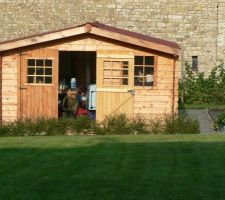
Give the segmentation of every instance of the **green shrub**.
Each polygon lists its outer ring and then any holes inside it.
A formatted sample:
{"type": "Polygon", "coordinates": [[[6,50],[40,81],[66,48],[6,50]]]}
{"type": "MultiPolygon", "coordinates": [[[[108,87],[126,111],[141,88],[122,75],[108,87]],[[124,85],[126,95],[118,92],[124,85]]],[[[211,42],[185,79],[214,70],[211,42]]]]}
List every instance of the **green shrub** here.
{"type": "Polygon", "coordinates": [[[93,130],[95,126],[95,121],[94,121],[87,116],[80,116],[74,119],[70,120],[70,124],[68,125],[72,131],[76,132],[77,133],[87,133],[92,132],[93,134],[93,130]]]}
{"type": "Polygon", "coordinates": [[[129,120],[131,121],[129,121],[131,131],[133,132],[131,133],[138,134],[146,134],[150,133],[149,130],[149,120],[147,120],[139,115],[137,115],[137,116],[129,120]]]}
{"type": "Polygon", "coordinates": [[[46,135],[65,135],[67,128],[67,123],[63,122],[62,120],[52,119],[38,119],[34,122],[30,120],[26,119],[26,120],[14,122],[14,123],[7,124],[0,126],[0,135],[5,136],[27,136],[46,135]]]}
{"type": "Polygon", "coordinates": [[[10,126],[6,125],[1,125],[0,128],[0,136],[9,136],[10,132],[11,134],[10,126]]]}
{"type": "Polygon", "coordinates": [[[151,119],[149,122],[148,128],[150,133],[152,134],[156,134],[163,133],[164,127],[164,119],[151,119]]]}
{"type": "Polygon", "coordinates": [[[199,122],[188,117],[186,117],[175,115],[177,116],[168,116],[165,118],[165,122],[164,126],[163,133],[168,134],[193,134],[200,133],[199,126],[199,122]]]}
{"type": "Polygon", "coordinates": [[[34,128],[37,135],[49,135],[47,136],[54,135],[64,135],[66,134],[67,126],[67,121],[60,120],[56,119],[47,119],[49,120],[43,119],[38,119],[34,124],[34,128]]]}
{"type": "Polygon", "coordinates": [[[35,135],[35,133],[33,123],[31,120],[23,120],[25,121],[19,120],[21,121],[15,121],[17,122],[6,124],[8,125],[3,125],[4,128],[5,126],[5,130],[7,126],[8,132],[6,133],[4,133],[8,136],[22,136],[31,135],[35,135]]]}
{"type": "Polygon", "coordinates": [[[131,132],[130,121],[128,117],[124,114],[118,114],[120,115],[115,115],[107,116],[105,119],[102,123],[102,128],[106,135],[107,134],[130,134],[131,132]]]}
{"type": "Polygon", "coordinates": [[[216,123],[217,130],[221,131],[225,131],[225,112],[224,112],[219,115],[217,120],[216,123]]]}
{"type": "Polygon", "coordinates": [[[133,118],[129,118],[125,115],[127,114],[119,114],[115,115],[107,116],[105,120],[99,125],[98,126],[98,133],[103,134],[147,134],[149,133],[148,128],[148,124],[147,120],[141,117],[142,116],[137,116],[133,118]]]}
{"type": "Polygon", "coordinates": [[[188,118],[178,117],[179,116],[173,117],[171,116],[164,119],[148,120],[145,119],[140,116],[136,116],[135,118],[129,118],[124,114],[120,114],[118,115],[108,116],[101,124],[84,116],[76,118],[66,118],[61,120],[55,119],[39,119],[34,122],[30,120],[19,121],[12,123],[0,126],[0,136],[29,136],[48,135],[46,136],[55,135],[63,135],[86,134],[110,135],[117,134],[156,134],[160,133],[169,134],[177,133],[181,134],[188,133],[199,133],[199,126],[197,122],[188,118]]]}

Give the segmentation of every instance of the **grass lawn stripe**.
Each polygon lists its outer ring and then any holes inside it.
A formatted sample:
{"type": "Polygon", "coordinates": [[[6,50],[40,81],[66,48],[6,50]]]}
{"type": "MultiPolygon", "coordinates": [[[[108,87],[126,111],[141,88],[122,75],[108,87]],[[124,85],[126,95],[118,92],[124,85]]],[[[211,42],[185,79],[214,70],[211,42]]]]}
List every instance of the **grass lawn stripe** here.
{"type": "Polygon", "coordinates": [[[89,199],[98,200],[96,199],[115,200],[122,199],[126,200],[137,199],[147,200],[152,199],[157,200],[161,200],[165,199],[170,200],[194,200],[225,199],[225,136],[221,135],[201,136],[203,135],[166,135],[148,136],[145,135],[141,136],[85,136],[79,137],[75,136],[67,137],[4,137],[0,138],[0,199],[21,199],[26,200],[55,199],[79,199],[84,200],[89,199]]]}

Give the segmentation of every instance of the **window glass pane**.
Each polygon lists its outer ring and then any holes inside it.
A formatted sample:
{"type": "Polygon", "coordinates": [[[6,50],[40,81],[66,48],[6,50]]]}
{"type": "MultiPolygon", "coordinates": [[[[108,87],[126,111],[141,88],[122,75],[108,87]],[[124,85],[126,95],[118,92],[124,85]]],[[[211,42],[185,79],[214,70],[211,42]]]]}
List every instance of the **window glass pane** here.
{"type": "Polygon", "coordinates": [[[106,85],[128,85],[128,77],[127,79],[129,72],[128,73],[128,68],[129,62],[127,61],[104,61],[103,76],[103,84],[106,85]],[[122,78],[125,77],[127,78],[122,78]]]}
{"type": "Polygon", "coordinates": [[[154,57],[152,56],[145,56],[145,65],[154,65],[154,57]]]}
{"type": "Polygon", "coordinates": [[[109,69],[104,69],[104,77],[110,77],[111,75],[111,70],[109,69]]]}
{"type": "Polygon", "coordinates": [[[45,75],[52,75],[52,68],[45,68],[45,75]]]}
{"type": "Polygon", "coordinates": [[[49,59],[28,59],[27,64],[28,64],[27,73],[28,77],[27,78],[27,82],[30,83],[34,83],[38,84],[45,83],[52,83],[52,67],[53,61],[49,59]],[[44,76],[47,75],[47,77],[44,76]]]}
{"type": "Polygon", "coordinates": [[[145,82],[150,83],[154,81],[154,75],[150,74],[148,74],[147,76],[146,74],[145,81],[145,82]]]}
{"type": "Polygon", "coordinates": [[[143,65],[144,64],[143,61],[143,56],[135,56],[135,65],[143,65]]]}
{"type": "Polygon", "coordinates": [[[145,78],[141,77],[135,77],[134,80],[134,85],[137,86],[143,86],[143,79],[145,78]]]}
{"type": "Polygon", "coordinates": [[[46,59],[45,62],[45,66],[50,67],[52,67],[52,60],[48,59],[46,59]]]}
{"type": "Polygon", "coordinates": [[[128,66],[123,66],[123,69],[127,69],[128,71],[128,66]]]}
{"type": "Polygon", "coordinates": [[[41,76],[37,76],[36,79],[36,83],[44,83],[44,78],[41,76]]]}
{"type": "Polygon", "coordinates": [[[135,74],[133,75],[138,76],[143,76],[143,67],[141,66],[135,66],[135,74]]]}
{"type": "Polygon", "coordinates": [[[36,66],[44,66],[44,60],[42,59],[37,59],[36,62],[36,66]]]}
{"type": "Polygon", "coordinates": [[[103,82],[105,86],[106,85],[111,85],[111,79],[104,78],[103,82]]]}
{"type": "Polygon", "coordinates": [[[145,81],[144,86],[153,86],[153,82],[146,82],[145,81]]]}
{"type": "Polygon", "coordinates": [[[121,81],[123,81],[121,79],[117,78],[116,79],[112,79],[112,85],[122,85],[121,81]]]}
{"type": "Polygon", "coordinates": [[[112,68],[121,68],[121,62],[119,61],[116,61],[112,62],[112,68]]]}
{"type": "Polygon", "coordinates": [[[49,83],[48,84],[52,83],[52,77],[45,77],[45,83],[49,83]]]}
{"type": "Polygon", "coordinates": [[[35,75],[35,68],[28,68],[28,75],[35,75]]]}
{"type": "Polygon", "coordinates": [[[36,74],[39,75],[43,75],[44,69],[42,68],[37,68],[36,70],[36,74]]]}
{"type": "Polygon", "coordinates": [[[28,59],[28,66],[35,66],[35,59],[28,59]]]}
{"type": "Polygon", "coordinates": [[[126,78],[127,79],[123,79],[123,85],[128,85],[128,79],[126,78]]]}
{"type": "Polygon", "coordinates": [[[128,65],[128,61],[123,61],[123,65],[128,65]]]}
{"type": "Polygon", "coordinates": [[[105,61],[104,64],[104,68],[111,68],[112,63],[109,61],[105,61]]]}
{"type": "Polygon", "coordinates": [[[128,70],[123,70],[123,76],[128,76],[128,70]]]}
{"type": "Polygon", "coordinates": [[[121,77],[122,75],[122,71],[120,70],[113,70],[112,73],[112,77],[121,77]]]}
{"type": "Polygon", "coordinates": [[[154,74],[154,68],[152,67],[145,67],[145,75],[144,73],[145,76],[150,74],[154,74]]]}
{"type": "Polygon", "coordinates": [[[34,76],[28,76],[28,83],[34,83],[34,76]]]}

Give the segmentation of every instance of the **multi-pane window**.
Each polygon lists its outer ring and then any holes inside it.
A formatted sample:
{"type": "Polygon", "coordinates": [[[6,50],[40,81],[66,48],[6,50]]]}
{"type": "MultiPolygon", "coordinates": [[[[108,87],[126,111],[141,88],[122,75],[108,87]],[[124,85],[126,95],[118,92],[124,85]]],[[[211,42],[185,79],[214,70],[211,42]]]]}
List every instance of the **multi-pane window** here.
{"type": "Polygon", "coordinates": [[[103,66],[103,84],[106,85],[113,86],[118,85],[128,85],[128,73],[129,75],[128,61],[104,61],[103,66]]]}
{"type": "Polygon", "coordinates": [[[154,65],[155,61],[154,56],[135,56],[134,75],[134,85],[137,86],[153,86],[154,82],[154,65]]]}
{"type": "Polygon", "coordinates": [[[27,72],[27,81],[28,83],[41,84],[51,84],[52,82],[52,73],[53,61],[50,59],[28,59],[27,62],[27,67],[28,65],[27,72]]]}

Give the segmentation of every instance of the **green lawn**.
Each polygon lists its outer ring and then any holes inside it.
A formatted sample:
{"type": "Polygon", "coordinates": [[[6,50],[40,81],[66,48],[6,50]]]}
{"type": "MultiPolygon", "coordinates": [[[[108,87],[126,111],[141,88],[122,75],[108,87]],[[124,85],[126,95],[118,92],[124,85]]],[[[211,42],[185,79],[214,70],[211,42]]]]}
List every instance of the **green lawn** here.
{"type": "Polygon", "coordinates": [[[198,135],[169,135],[147,136],[75,136],[49,137],[45,136],[41,137],[13,137],[9,138],[5,137],[0,137],[0,199],[5,200],[56,200],[60,199],[73,200],[151,200],[221,200],[225,200],[225,136],[221,135],[208,136],[198,135]]]}

